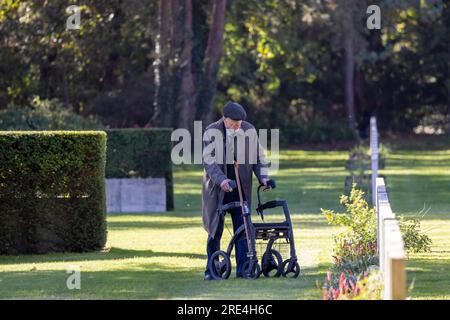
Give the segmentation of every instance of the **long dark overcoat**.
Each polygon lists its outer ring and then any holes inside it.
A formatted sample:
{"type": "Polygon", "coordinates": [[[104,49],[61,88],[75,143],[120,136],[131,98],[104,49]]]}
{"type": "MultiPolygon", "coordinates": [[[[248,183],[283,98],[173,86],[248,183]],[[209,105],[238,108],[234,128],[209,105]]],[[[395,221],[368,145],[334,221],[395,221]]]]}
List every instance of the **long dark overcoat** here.
{"type": "MultiPolygon", "coordinates": [[[[225,139],[226,133],[223,118],[209,125],[205,130],[203,145],[203,160],[204,172],[202,184],[202,204],[203,226],[210,236],[214,237],[219,221],[219,215],[218,211],[219,205],[223,202],[224,192],[219,185],[227,178],[226,153],[226,141],[222,139],[223,157],[222,161],[218,161],[217,156],[220,156],[218,152],[210,154],[208,164],[205,160],[205,151],[212,149],[211,143],[216,143],[217,139],[213,138],[213,134],[215,130],[219,130],[225,139]]],[[[266,172],[261,170],[268,167],[267,161],[264,156],[264,150],[260,144],[257,135],[255,134],[248,138],[245,147],[245,162],[239,164],[238,170],[243,191],[249,207],[251,210],[252,186],[252,173],[254,173],[261,184],[263,178],[267,178],[266,172]],[[252,155],[256,161],[250,161],[252,158],[248,152],[254,152],[255,148],[249,148],[249,143],[254,143],[258,146],[256,154],[252,155]]],[[[254,126],[246,121],[242,121],[241,128],[245,133],[248,130],[255,130],[254,126]]],[[[219,150],[220,144],[215,144],[215,150],[219,150]]]]}

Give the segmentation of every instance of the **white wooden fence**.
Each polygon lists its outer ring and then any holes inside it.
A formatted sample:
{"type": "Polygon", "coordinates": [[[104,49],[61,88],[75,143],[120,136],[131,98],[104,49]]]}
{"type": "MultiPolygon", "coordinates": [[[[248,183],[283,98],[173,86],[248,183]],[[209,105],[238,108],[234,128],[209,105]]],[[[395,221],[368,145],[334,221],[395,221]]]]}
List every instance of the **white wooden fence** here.
{"type": "Polygon", "coordinates": [[[376,192],[374,192],[376,189],[376,179],[378,175],[379,156],[378,145],[378,135],[376,118],[371,116],[370,123],[370,137],[371,159],[371,177],[372,189],[371,187],[372,193],[372,202],[375,207],[376,204],[376,192]]]}
{"type": "Polygon", "coordinates": [[[406,288],[406,277],[405,264],[406,258],[403,241],[398,222],[395,215],[392,211],[387,192],[384,179],[377,177],[378,173],[378,134],[376,126],[376,119],[372,116],[371,121],[370,135],[372,180],[372,198],[377,214],[378,233],[377,235],[380,270],[383,276],[384,281],[383,300],[402,300],[406,298],[407,291],[406,288]]]}
{"type": "Polygon", "coordinates": [[[378,223],[378,242],[380,265],[380,269],[383,275],[384,281],[384,286],[383,299],[388,300],[401,300],[406,298],[406,279],[405,262],[406,258],[404,249],[404,245],[400,230],[398,221],[396,219],[395,215],[392,211],[389,201],[388,196],[383,178],[377,178],[376,183],[376,193],[377,197],[376,207],[378,223]]]}

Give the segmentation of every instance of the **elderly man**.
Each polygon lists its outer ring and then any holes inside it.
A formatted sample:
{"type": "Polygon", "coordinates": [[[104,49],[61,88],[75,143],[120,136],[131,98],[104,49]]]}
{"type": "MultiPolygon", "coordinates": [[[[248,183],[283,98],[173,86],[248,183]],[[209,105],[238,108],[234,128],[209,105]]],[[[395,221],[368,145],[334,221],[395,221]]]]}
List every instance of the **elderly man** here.
{"type": "MultiPolygon", "coordinates": [[[[254,126],[245,121],[246,113],[242,105],[229,101],[223,108],[223,118],[211,124],[205,130],[204,151],[211,143],[215,143],[216,150],[212,156],[212,161],[205,161],[205,155],[203,161],[204,169],[202,197],[203,226],[208,233],[207,246],[207,252],[208,262],[213,253],[220,249],[220,242],[224,226],[224,216],[219,212],[220,205],[239,201],[238,188],[231,188],[230,181],[236,180],[233,160],[238,159],[238,170],[244,199],[251,209],[252,187],[252,172],[256,175],[260,183],[267,185],[268,178],[267,173],[263,168],[267,169],[267,165],[262,148],[259,143],[254,126]],[[221,132],[223,139],[221,144],[216,137],[212,138],[209,132],[221,132]],[[235,142],[239,136],[246,138],[250,137],[248,143],[240,144],[235,142]],[[223,158],[219,159],[219,148],[223,148],[223,158]],[[254,134],[247,136],[248,130],[253,130],[254,134]],[[240,160],[242,155],[245,160],[240,160]]],[[[237,268],[236,277],[243,277],[243,265],[247,259],[247,242],[243,239],[236,243],[235,252],[237,268]]],[[[229,211],[232,220],[234,232],[243,224],[243,220],[241,208],[234,208],[229,211]]],[[[206,268],[205,275],[205,281],[214,279],[206,268]]]]}

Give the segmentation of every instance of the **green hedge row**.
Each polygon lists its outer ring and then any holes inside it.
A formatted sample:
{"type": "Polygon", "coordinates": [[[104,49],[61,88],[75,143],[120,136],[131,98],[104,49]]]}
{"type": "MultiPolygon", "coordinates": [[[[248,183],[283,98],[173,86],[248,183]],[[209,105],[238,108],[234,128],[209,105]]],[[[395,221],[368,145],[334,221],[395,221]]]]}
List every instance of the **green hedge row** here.
{"type": "Polygon", "coordinates": [[[146,178],[150,177],[157,178],[165,178],[167,191],[166,195],[167,209],[171,211],[174,207],[173,192],[173,180],[171,156],[172,143],[170,138],[172,130],[164,128],[144,129],[115,129],[107,130],[108,139],[107,148],[106,178],[146,178]]]}
{"type": "Polygon", "coordinates": [[[103,131],[1,131],[0,138],[0,254],[10,254],[60,252],[68,251],[77,252],[102,249],[106,241],[105,176],[106,135],[103,131]]]}

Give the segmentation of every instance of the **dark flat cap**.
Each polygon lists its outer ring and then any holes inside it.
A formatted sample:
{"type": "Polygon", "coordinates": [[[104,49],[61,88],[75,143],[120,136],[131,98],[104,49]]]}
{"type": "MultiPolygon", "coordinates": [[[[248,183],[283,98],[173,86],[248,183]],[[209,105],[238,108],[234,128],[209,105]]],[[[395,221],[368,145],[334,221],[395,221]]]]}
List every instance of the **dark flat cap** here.
{"type": "Polygon", "coordinates": [[[229,102],[224,106],[223,111],[223,116],[235,120],[245,120],[247,116],[246,112],[243,107],[239,104],[234,102],[229,102]]]}

